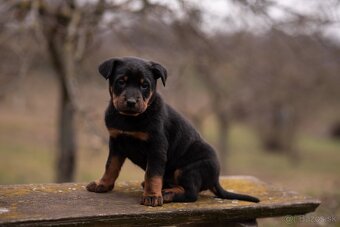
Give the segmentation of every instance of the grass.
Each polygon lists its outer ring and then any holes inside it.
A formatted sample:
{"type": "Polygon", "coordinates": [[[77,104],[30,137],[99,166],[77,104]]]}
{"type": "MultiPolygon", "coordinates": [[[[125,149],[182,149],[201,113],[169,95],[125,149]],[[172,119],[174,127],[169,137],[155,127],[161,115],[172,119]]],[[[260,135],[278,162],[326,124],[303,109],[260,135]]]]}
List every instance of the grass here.
{"type": "Polygon", "coordinates": [[[34,182],[50,182],[53,176],[53,172],[50,170],[53,165],[53,155],[50,155],[47,147],[40,146],[37,144],[29,144],[29,146],[25,143],[21,141],[4,141],[2,137],[0,140],[0,154],[1,158],[0,163],[0,183],[3,184],[31,183],[34,182]]]}
{"type": "MultiPolygon", "coordinates": [[[[260,146],[256,138],[256,133],[243,125],[237,125],[231,129],[230,136],[230,145],[229,164],[230,174],[238,174],[253,175],[267,182],[306,194],[321,199],[322,203],[315,213],[308,215],[311,219],[323,217],[326,218],[340,218],[340,192],[338,189],[340,185],[339,175],[340,169],[340,145],[339,141],[331,140],[329,138],[315,137],[307,135],[299,135],[297,142],[297,148],[299,153],[300,159],[297,164],[285,156],[265,152],[260,146]]],[[[266,226],[290,226],[294,225],[303,226],[317,226],[322,224],[312,223],[312,221],[307,222],[306,218],[304,223],[297,220],[295,224],[287,224],[283,218],[279,219],[274,219],[261,219],[258,224],[266,226]]],[[[327,222],[322,225],[331,226],[338,226],[340,223],[327,222]]]]}

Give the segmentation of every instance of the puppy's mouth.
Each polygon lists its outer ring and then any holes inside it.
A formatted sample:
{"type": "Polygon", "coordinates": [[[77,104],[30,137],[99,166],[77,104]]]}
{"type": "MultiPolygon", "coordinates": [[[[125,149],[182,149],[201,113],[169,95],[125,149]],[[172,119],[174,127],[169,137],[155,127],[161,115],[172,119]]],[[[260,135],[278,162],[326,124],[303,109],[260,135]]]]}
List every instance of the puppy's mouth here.
{"type": "Polygon", "coordinates": [[[127,109],[125,110],[119,110],[119,113],[123,115],[130,116],[137,116],[142,113],[143,112],[141,112],[134,110],[127,109]]]}

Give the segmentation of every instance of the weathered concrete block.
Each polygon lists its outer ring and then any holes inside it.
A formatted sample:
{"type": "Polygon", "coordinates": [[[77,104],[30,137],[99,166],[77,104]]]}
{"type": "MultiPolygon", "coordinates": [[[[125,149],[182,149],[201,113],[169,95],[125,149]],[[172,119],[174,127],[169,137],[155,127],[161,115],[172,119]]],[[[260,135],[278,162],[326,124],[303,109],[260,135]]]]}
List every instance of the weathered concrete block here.
{"type": "Polygon", "coordinates": [[[210,223],[253,220],[257,218],[303,214],[314,211],[319,205],[320,201],[289,191],[273,187],[253,177],[239,176],[221,177],[221,185],[228,190],[252,195],[262,199],[258,204],[246,202],[217,199],[209,192],[202,193],[198,201],[194,203],[175,203],[165,204],[161,207],[147,207],[138,204],[142,193],[140,182],[128,182],[118,183],[113,192],[100,194],[87,192],[83,183],[51,184],[7,185],[0,186],[0,225],[31,225],[84,224],[89,225],[110,223],[110,225],[166,225],[186,223],[210,223]]]}

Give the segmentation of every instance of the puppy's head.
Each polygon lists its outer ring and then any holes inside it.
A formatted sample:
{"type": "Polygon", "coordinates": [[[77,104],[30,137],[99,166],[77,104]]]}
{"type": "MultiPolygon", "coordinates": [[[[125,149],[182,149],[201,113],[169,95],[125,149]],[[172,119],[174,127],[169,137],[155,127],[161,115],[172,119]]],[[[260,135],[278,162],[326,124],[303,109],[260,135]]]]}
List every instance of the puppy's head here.
{"type": "Polygon", "coordinates": [[[137,116],[145,111],[148,107],[156,89],[157,81],[160,77],[164,86],[167,78],[167,72],[165,68],[159,64],[154,62],[132,57],[127,57],[125,58],[114,58],[104,61],[99,67],[99,72],[105,79],[109,79],[109,90],[113,104],[120,114],[132,116],[137,116]]]}

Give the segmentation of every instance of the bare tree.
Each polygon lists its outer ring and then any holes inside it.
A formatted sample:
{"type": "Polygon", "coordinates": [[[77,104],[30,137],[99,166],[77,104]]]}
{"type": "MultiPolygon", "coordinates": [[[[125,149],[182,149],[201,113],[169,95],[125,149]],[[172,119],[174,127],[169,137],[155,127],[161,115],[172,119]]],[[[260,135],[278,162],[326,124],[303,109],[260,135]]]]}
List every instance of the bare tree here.
{"type": "Polygon", "coordinates": [[[63,182],[74,180],[76,154],[76,137],[74,121],[77,108],[75,93],[75,84],[76,69],[79,65],[94,34],[104,12],[104,1],[98,1],[94,3],[86,3],[82,4],[72,0],[68,1],[49,1],[34,0],[30,1],[19,1],[11,8],[17,15],[17,20],[26,22],[31,21],[30,25],[36,34],[37,41],[42,43],[45,47],[46,52],[59,82],[60,94],[59,114],[58,153],[56,164],[57,182],[63,182]]]}
{"type": "MultiPolygon", "coordinates": [[[[34,32],[38,42],[43,45],[58,80],[60,89],[59,110],[58,152],[56,163],[57,182],[72,181],[74,178],[77,146],[76,142],[75,119],[77,113],[84,114],[80,111],[76,96],[76,78],[78,70],[81,66],[82,61],[92,50],[90,44],[109,28],[114,31],[121,29],[120,26],[130,25],[125,23],[130,19],[130,23],[156,14],[163,13],[170,13],[167,7],[156,3],[151,3],[146,0],[141,2],[137,1],[128,1],[117,3],[113,1],[108,2],[101,0],[89,2],[85,2],[73,0],[67,1],[45,1],[41,0],[19,1],[12,2],[4,0],[3,2],[9,6],[8,9],[15,13],[17,21],[28,24],[34,32]],[[142,3],[140,7],[136,9],[136,2],[142,3]],[[123,16],[127,20],[122,20],[118,15],[123,16]]],[[[130,42],[118,31],[116,34],[127,46],[130,42]]]]}
{"type": "MultiPolygon", "coordinates": [[[[333,20],[326,17],[317,18],[312,15],[303,15],[274,1],[265,0],[257,1],[227,1],[241,7],[242,16],[241,20],[244,26],[224,31],[210,31],[205,28],[203,10],[184,1],[179,0],[180,13],[164,3],[146,0],[142,1],[135,0],[127,1],[78,1],[74,0],[66,1],[39,0],[17,1],[2,0],[3,6],[16,17],[15,23],[20,22],[34,34],[34,38],[46,53],[60,85],[59,141],[57,164],[57,181],[69,181],[73,179],[76,153],[76,134],[74,128],[75,113],[84,114],[77,105],[75,79],[80,67],[84,73],[90,71],[82,61],[87,57],[96,61],[98,56],[109,57],[112,53],[126,55],[137,55],[141,57],[154,58],[168,66],[171,71],[173,88],[170,98],[200,127],[206,116],[214,116],[217,121],[217,149],[220,153],[223,173],[227,170],[225,163],[228,155],[228,131],[233,120],[241,113],[245,119],[256,123],[257,133],[265,146],[288,150],[293,150],[293,142],[301,119],[301,115],[308,106],[308,97],[321,97],[324,90],[334,86],[338,69],[335,59],[339,56],[333,45],[329,46],[319,29],[333,24],[333,20]],[[269,13],[273,7],[285,12],[289,20],[277,20],[269,13]],[[251,20],[261,18],[262,26],[253,33],[251,20]],[[92,44],[99,39],[106,43],[105,48],[97,48],[94,54],[92,44]],[[315,88],[319,81],[325,81],[325,85],[316,92],[315,88]],[[327,73],[327,79],[319,76],[327,73]]],[[[225,23],[225,27],[230,26],[229,22],[236,18],[228,18],[225,23]]],[[[233,14],[226,9],[226,15],[233,14]]]]}

